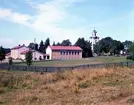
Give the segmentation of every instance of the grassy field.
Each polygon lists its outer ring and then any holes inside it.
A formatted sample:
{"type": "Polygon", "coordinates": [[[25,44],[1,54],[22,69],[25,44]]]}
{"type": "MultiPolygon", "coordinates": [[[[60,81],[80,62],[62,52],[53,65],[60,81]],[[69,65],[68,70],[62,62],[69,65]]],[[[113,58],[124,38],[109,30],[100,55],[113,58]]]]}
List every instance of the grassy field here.
{"type": "Polygon", "coordinates": [[[77,70],[51,73],[43,74],[31,72],[19,72],[0,71],[0,104],[3,105],[134,105],[134,69],[132,68],[101,68],[103,69],[77,70]]]}
{"type": "MultiPolygon", "coordinates": [[[[76,65],[89,64],[103,63],[106,62],[119,62],[126,61],[126,57],[93,57],[91,58],[82,59],[76,60],[65,60],[53,61],[49,61],[37,62],[33,62],[32,66],[33,65],[36,66],[72,66],[76,65]]],[[[20,63],[22,64],[18,64],[21,65],[27,65],[24,63],[20,63]]]]}

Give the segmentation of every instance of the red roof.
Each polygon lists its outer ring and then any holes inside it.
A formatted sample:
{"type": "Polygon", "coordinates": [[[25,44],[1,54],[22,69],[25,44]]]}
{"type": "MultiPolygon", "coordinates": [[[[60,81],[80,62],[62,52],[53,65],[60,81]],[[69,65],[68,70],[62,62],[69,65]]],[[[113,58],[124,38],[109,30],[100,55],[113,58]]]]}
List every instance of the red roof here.
{"type": "Polygon", "coordinates": [[[28,50],[24,50],[26,51],[22,51],[21,54],[26,54],[30,51],[28,50]]]}
{"type": "Polygon", "coordinates": [[[12,50],[19,49],[25,46],[16,46],[12,48],[12,50]]]}
{"type": "Polygon", "coordinates": [[[82,51],[82,49],[78,46],[51,46],[49,47],[53,50],[69,50],[82,51]]]}

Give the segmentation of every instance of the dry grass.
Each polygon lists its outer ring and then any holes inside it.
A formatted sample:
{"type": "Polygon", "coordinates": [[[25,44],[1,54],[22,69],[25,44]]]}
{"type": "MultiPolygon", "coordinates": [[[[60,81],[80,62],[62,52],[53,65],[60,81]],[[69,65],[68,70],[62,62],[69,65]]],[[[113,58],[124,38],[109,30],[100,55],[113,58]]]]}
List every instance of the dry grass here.
{"type": "Polygon", "coordinates": [[[40,73],[26,72],[16,72],[0,71],[0,104],[5,105],[121,105],[130,105],[134,104],[133,98],[134,88],[134,69],[132,68],[120,68],[116,67],[118,68],[109,68],[97,69],[77,70],[52,73],[45,73],[41,75],[40,73]]]}

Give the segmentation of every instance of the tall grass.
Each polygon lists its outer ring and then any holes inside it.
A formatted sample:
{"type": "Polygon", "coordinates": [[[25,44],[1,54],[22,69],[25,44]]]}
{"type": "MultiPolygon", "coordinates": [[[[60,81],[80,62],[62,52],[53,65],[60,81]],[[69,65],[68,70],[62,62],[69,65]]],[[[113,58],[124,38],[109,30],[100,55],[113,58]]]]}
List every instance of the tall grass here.
{"type": "Polygon", "coordinates": [[[0,102],[1,104],[22,105],[89,105],[95,103],[101,103],[109,101],[121,100],[125,97],[131,96],[134,92],[134,77],[133,79],[134,74],[134,70],[129,68],[122,68],[119,67],[115,68],[90,69],[78,70],[74,70],[51,73],[44,73],[41,75],[40,73],[26,72],[18,72],[0,71],[0,102]]]}

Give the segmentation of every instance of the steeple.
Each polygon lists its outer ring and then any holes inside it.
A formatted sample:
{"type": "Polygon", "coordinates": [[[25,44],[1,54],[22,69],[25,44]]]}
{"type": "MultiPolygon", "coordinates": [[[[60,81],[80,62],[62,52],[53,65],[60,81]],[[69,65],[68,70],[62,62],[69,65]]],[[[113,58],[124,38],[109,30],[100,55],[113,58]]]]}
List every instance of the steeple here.
{"type": "Polygon", "coordinates": [[[94,45],[98,42],[99,38],[97,35],[97,32],[94,26],[94,30],[92,32],[92,36],[90,37],[92,45],[92,52],[94,52],[94,45]]]}

